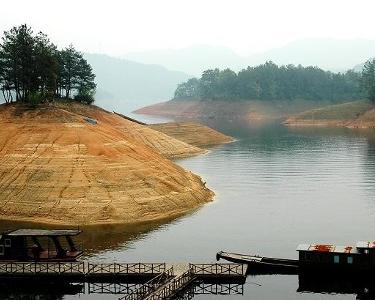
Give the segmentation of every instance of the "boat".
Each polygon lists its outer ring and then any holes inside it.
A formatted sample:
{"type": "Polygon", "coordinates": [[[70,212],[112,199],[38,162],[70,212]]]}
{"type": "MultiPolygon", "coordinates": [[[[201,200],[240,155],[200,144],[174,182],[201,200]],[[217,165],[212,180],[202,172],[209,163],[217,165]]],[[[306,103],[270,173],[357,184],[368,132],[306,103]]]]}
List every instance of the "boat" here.
{"type": "Polygon", "coordinates": [[[81,230],[64,229],[56,230],[32,229],[20,229],[3,232],[0,236],[0,261],[12,262],[13,261],[34,261],[57,262],[67,262],[76,261],[83,253],[83,251],[78,249],[73,241],[73,237],[78,236],[81,232],[81,230]]]}
{"type": "Polygon", "coordinates": [[[233,253],[221,251],[216,254],[217,260],[222,259],[237,263],[248,264],[248,272],[268,272],[273,273],[296,272],[314,271],[319,272],[323,271],[330,272],[358,272],[362,274],[365,272],[375,272],[375,242],[359,242],[354,246],[338,246],[330,244],[302,244],[297,247],[298,255],[298,260],[291,259],[273,258],[258,256],[233,253]]]}
{"type": "Polygon", "coordinates": [[[246,264],[248,265],[248,273],[250,274],[254,273],[259,274],[297,274],[299,264],[298,260],[288,259],[275,258],[265,257],[254,255],[248,255],[221,251],[216,254],[216,260],[224,259],[231,262],[235,263],[246,264]]]}

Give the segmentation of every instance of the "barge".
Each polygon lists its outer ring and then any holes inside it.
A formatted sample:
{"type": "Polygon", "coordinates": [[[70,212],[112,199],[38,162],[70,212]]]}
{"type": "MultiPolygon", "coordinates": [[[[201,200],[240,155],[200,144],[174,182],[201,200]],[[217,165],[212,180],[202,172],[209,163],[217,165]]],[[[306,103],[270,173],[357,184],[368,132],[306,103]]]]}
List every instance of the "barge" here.
{"type": "Polygon", "coordinates": [[[248,255],[221,251],[216,254],[217,260],[222,259],[237,263],[247,264],[249,272],[274,273],[297,273],[303,271],[318,271],[351,272],[358,272],[362,273],[375,271],[375,242],[358,242],[356,246],[339,246],[328,244],[302,244],[297,247],[298,255],[298,259],[289,259],[265,257],[256,255],[248,255]]]}

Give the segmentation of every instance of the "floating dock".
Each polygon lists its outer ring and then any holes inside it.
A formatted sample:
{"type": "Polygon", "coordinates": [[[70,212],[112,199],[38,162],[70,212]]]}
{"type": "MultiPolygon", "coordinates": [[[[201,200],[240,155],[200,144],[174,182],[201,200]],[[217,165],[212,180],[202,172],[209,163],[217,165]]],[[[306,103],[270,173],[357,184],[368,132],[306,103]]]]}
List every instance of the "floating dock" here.
{"type": "Polygon", "coordinates": [[[120,298],[120,300],[136,300],[145,299],[149,300],[166,299],[171,299],[190,289],[195,285],[205,283],[215,284],[216,283],[244,283],[246,279],[247,269],[247,265],[227,263],[201,264],[177,264],[155,263],[113,263],[67,262],[54,263],[38,262],[2,262],[0,265],[0,279],[51,280],[59,279],[59,281],[64,280],[68,282],[136,282],[141,283],[134,289],[134,285],[131,293],[120,298]]]}
{"type": "Polygon", "coordinates": [[[107,263],[71,262],[6,262],[2,262],[0,265],[0,277],[4,277],[8,278],[12,277],[23,278],[48,278],[52,279],[56,278],[79,281],[115,281],[125,281],[131,279],[146,279],[154,277],[165,272],[166,268],[166,263],[107,263]]]}
{"type": "Polygon", "coordinates": [[[121,300],[139,300],[144,299],[149,300],[172,299],[185,291],[195,283],[200,282],[221,282],[226,283],[231,282],[244,283],[246,279],[247,265],[237,264],[228,264],[188,264],[185,269],[185,270],[178,265],[177,266],[173,266],[164,273],[152,279],[144,284],[133,293],[118,299],[121,300]],[[177,267],[178,271],[176,274],[173,270],[177,267]]]}

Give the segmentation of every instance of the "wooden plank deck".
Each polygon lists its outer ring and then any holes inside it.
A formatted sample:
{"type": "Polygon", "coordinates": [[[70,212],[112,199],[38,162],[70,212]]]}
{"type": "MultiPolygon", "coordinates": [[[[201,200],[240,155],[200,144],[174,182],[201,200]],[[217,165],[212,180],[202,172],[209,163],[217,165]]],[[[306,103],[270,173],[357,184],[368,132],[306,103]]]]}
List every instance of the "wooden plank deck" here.
{"type": "Polygon", "coordinates": [[[137,277],[152,278],[166,271],[166,263],[106,263],[72,262],[56,263],[34,262],[0,262],[0,277],[19,277],[27,278],[46,277],[51,278],[56,277],[70,279],[80,280],[84,281],[89,280],[126,280],[132,277],[137,277]]]}
{"type": "Polygon", "coordinates": [[[183,264],[173,265],[171,268],[173,275],[169,279],[162,283],[158,280],[158,285],[153,285],[147,282],[144,286],[140,287],[138,293],[137,291],[133,294],[122,297],[118,300],[142,300],[140,299],[151,300],[172,299],[177,295],[181,293],[198,280],[207,280],[226,281],[229,279],[244,282],[246,277],[247,265],[233,264],[228,263],[224,264],[183,264]]]}
{"type": "Polygon", "coordinates": [[[141,285],[130,294],[118,299],[125,300],[138,300],[143,299],[152,300],[171,299],[185,290],[195,282],[220,282],[224,283],[231,282],[246,282],[247,265],[227,263],[201,264],[186,264],[146,263],[108,263],[74,262],[48,263],[44,262],[0,262],[0,278],[6,279],[19,278],[38,280],[39,278],[44,280],[57,278],[69,281],[94,282],[129,282],[130,278],[136,278],[145,283],[141,285]]]}

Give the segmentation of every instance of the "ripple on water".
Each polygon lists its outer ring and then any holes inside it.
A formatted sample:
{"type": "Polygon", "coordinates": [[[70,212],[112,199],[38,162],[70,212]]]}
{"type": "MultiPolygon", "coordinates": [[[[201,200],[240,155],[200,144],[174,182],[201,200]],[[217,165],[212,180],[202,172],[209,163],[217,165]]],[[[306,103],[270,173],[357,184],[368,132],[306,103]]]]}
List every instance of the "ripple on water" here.
{"type": "MultiPolygon", "coordinates": [[[[102,236],[114,243],[112,247],[93,256],[98,259],[122,261],[168,261],[173,262],[199,261],[214,262],[218,249],[278,257],[296,258],[295,246],[300,243],[318,242],[325,243],[352,244],[359,240],[375,240],[374,230],[375,224],[375,137],[343,129],[286,128],[279,126],[268,126],[253,128],[248,123],[231,129],[227,124],[218,124],[217,129],[223,128],[226,134],[236,137],[238,141],[214,149],[206,155],[179,160],[178,164],[200,175],[216,193],[215,201],[191,214],[163,225],[156,224],[139,228],[119,228],[116,233],[104,230],[102,236]]],[[[340,295],[304,293],[297,292],[299,282],[297,276],[257,276],[248,278],[244,289],[246,298],[259,299],[354,299],[354,295],[340,295]]],[[[196,299],[210,299],[218,296],[197,296],[196,299]]],[[[241,296],[229,296],[224,299],[239,299],[241,296]]]]}

